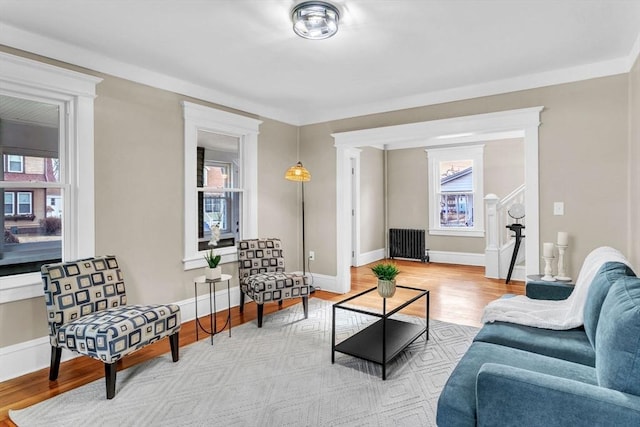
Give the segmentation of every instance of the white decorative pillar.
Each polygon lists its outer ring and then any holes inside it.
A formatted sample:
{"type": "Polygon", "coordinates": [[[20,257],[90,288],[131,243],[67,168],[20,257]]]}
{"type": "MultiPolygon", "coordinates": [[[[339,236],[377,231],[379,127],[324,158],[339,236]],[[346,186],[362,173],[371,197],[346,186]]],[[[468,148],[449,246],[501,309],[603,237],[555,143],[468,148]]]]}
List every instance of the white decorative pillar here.
{"type": "Polygon", "coordinates": [[[485,203],[486,221],[486,232],[485,236],[486,240],[485,257],[485,276],[488,278],[500,278],[499,222],[497,210],[497,206],[499,199],[497,195],[491,193],[486,195],[484,199],[485,203]]]}

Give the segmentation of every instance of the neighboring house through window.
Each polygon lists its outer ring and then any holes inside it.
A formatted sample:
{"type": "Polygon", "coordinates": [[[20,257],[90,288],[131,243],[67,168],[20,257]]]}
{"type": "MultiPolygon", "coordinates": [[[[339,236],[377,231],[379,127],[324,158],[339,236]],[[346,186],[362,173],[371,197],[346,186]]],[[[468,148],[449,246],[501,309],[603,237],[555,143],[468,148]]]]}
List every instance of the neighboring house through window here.
{"type": "Polygon", "coordinates": [[[483,186],[483,146],[477,146],[465,147],[428,149],[429,167],[429,192],[430,196],[429,229],[430,234],[478,237],[484,237],[483,186]]]}

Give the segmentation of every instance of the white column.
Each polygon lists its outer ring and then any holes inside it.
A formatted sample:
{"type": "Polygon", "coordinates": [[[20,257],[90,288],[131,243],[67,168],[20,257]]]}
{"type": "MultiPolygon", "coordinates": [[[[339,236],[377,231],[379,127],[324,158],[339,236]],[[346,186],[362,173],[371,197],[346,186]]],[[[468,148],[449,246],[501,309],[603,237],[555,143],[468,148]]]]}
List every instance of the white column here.
{"type": "Polygon", "coordinates": [[[499,221],[497,213],[497,206],[499,199],[497,195],[491,193],[485,196],[486,228],[485,269],[485,276],[489,278],[499,278],[500,268],[499,228],[499,221]]]}

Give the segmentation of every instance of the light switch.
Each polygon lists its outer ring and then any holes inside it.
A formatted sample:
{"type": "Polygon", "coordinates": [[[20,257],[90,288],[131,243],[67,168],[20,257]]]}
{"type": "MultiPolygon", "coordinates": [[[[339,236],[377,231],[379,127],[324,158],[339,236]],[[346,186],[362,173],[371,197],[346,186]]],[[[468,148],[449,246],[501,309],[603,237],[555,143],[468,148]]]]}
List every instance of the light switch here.
{"type": "Polygon", "coordinates": [[[553,209],[553,211],[554,215],[558,215],[559,216],[564,215],[564,203],[562,202],[554,202],[553,209]]]}

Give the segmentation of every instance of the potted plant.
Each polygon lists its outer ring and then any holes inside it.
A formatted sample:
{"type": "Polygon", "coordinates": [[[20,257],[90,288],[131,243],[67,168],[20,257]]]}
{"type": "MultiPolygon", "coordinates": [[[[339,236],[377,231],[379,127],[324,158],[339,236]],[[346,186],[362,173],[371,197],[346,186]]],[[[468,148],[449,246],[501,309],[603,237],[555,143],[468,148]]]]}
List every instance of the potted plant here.
{"type": "Polygon", "coordinates": [[[207,262],[207,267],[205,267],[205,273],[206,279],[211,280],[221,279],[221,268],[219,265],[222,256],[215,254],[213,249],[212,249],[205,253],[204,258],[207,262]]]}
{"type": "Polygon", "coordinates": [[[395,264],[390,262],[381,262],[370,269],[378,279],[378,293],[384,298],[391,298],[395,294],[396,286],[395,278],[400,272],[395,264]]]}

